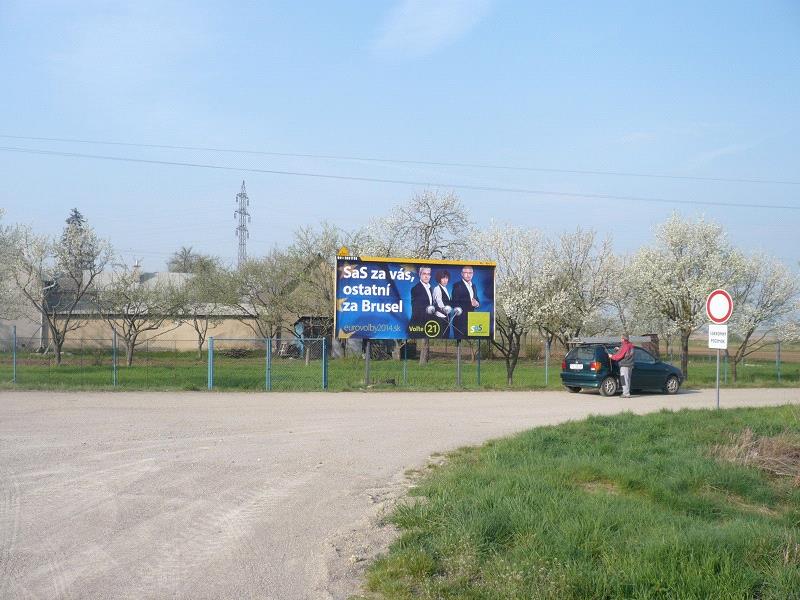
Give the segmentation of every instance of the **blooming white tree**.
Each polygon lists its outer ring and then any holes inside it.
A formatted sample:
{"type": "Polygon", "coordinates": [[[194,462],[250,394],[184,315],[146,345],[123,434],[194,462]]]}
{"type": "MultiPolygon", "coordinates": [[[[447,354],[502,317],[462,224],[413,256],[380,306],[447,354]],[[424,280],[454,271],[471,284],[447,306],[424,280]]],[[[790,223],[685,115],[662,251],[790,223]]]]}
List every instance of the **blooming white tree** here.
{"type": "Polygon", "coordinates": [[[111,259],[112,251],[110,244],[97,236],[93,229],[82,220],[70,218],[60,238],[56,239],[35,235],[29,227],[16,227],[10,265],[11,274],[19,292],[36,311],[42,315],[43,327],[47,327],[57,366],[61,364],[62,350],[67,334],[81,326],[84,320],[76,318],[76,309],[92,288],[95,280],[111,259]]]}
{"type": "Polygon", "coordinates": [[[535,297],[540,301],[535,319],[537,326],[550,340],[557,339],[565,346],[569,340],[580,335],[597,333],[609,326],[603,312],[609,301],[612,287],[615,283],[612,278],[616,264],[609,239],[598,241],[595,231],[578,229],[574,232],[566,233],[546,244],[539,274],[534,283],[535,297]]]}
{"type": "Polygon", "coordinates": [[[681,368],[684,376],[688,376],[688,347],[690,335],[706,323],[705,302],[709,293],[719,287],[730,287],[737,284],[742,274],[744,261],[742,255],[731,246],[722,227],[704,219],[688,220],[675,213],[665,222],[655,228],[655,244],[639,249],[632,262],[633,275],[629,283],[634,289],[640,306],[648,306],[672,325],[680,337],[681,345],[681,368]]]}
{"type": "Polygon", "coordinates": [[[800,338],[796,320],[797,301],[800,290],[797,276],[778,260],[758,253],[743,260],[740,279],[730,289],[734,303],[734,310],[729,323],[729,347],[727,352],[732,368],[733,381],[737,381],[737,368],[740,362],[748,356],[777,340],[792,341],[800,338]]]}
{"type": "Polygon", "coordinates": [[[541,298],[536,298],[537,280],[541,272],[543,237],[539,231],[507,225],[503,226],[493,225],[488,229],[477,233],[473,239],[475,246],[474,252],[484,260],[496,261],[497,265],[495,272],[495,324],[497,336],[492,340],[492,344],[505,359],[508,386],[513,385],[513,374],[519,358],[521,341],[534,325],[541,298]]]}
{"type": "MultiPolygon", "coordinates": [[[[20,313],[20,294],[13,281],[14,251],[17,245],[17,239],[18,231],[14,228],[0,224],[0,319],[9,319],[16,318],[20,313]]],[[[0,220],[5,212],[0,208],[0,220]]]]}

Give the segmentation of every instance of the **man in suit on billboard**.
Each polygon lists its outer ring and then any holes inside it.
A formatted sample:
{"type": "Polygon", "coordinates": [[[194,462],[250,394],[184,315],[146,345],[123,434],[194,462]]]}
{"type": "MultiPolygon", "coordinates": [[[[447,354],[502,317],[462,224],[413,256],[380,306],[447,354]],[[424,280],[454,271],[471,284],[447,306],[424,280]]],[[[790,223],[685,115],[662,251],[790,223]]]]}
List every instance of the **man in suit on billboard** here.
{"type": "Polygon", "coordinates": [[[431,267],[420,267],[418,271],[419,282],[411,288],[411,317],[409,322],[409,326],[424,327],[425,323],[432,318],[435,311],[430,283],[431,275],[431,267]]]}
{"type": "Polygon", "coordinates": [[[480,306],[480,302],[478,292],[472,281],[473,275],[473,268],[470,266],[464,266],[461,271],[461,280],[457,281],[453,286],[452,295],[452,305],[461,309],[461,314],[454,317],[453,321],[454,337],[459,339],[468,337],[468,313],[473,311],[480,306]]]}

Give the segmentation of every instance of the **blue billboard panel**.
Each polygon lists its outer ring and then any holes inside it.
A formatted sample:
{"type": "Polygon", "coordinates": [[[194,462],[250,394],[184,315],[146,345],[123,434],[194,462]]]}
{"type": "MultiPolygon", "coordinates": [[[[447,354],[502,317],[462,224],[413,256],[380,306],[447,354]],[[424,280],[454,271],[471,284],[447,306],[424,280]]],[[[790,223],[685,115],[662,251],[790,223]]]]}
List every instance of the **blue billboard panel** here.
{"type": "Polygon", "coordinates": [[[335,331],[338,338],[401,339],[430,338],[457,339],[476,338],[492,338],[494,334],[494,263],[421,260],[390,258],[339,256],[337,260],[336,283],[335,331]]]}

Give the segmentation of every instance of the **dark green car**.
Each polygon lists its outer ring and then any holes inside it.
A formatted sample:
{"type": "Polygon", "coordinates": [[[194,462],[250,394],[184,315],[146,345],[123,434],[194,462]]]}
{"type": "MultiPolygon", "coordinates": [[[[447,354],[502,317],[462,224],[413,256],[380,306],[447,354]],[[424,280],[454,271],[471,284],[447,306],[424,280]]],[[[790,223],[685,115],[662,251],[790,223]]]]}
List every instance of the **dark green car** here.
{"type": "MultiPolygon", "coordinates": [[[[562,363],[561,378],[563,385],[571,392],[575,393],[587,388],[597,388],[603,396],[612,396],[621,391],[619,365],[610,359],[610,355],[619,349],[611,344],[579,344],[569,351],[562,363]]],[[[658,360],[645,349],[635,346],[634,355],[635,364],[632,375],[631,391],[657,391],[673,394],[677,393],[683,381],[683,376],[679,368],[658,360]]]]}

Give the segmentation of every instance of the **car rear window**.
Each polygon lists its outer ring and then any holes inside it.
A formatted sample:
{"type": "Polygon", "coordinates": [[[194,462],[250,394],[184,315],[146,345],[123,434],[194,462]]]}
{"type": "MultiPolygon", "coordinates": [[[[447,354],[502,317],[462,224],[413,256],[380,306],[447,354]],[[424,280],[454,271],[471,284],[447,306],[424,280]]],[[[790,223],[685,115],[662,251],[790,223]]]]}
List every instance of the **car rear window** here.
{"type": "Polygon", "coordinates": [[[577,347],[573,349],[566,355],[566,359],[569,360],[594,361],[595,357],[595,346],[584,346],[582,347],[577,347]]]}

